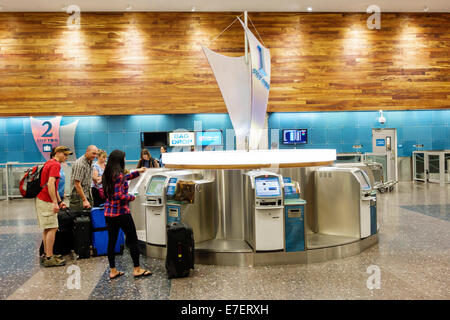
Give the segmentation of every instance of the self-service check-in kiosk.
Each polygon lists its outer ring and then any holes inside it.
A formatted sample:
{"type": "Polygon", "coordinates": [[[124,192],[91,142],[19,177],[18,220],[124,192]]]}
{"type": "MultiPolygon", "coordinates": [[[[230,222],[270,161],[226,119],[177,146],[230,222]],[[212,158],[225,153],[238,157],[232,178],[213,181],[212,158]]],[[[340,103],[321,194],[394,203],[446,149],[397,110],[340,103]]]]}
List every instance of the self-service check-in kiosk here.
{"type": "Polygon", "coordinates": [[[360,222],[361,234],[361,238],[365,238],[376,233],[377,231],[377,223],[376,200],[376,192],[372,188],[369,181],[369,178],[365,172],[361,170],[356,170],[352,173],[357,176],[358,181],[360,182],[361,188],[361,218],[360,222]]]}
{"type": "Polygon", "coordinates": [[[166,219],[166,204],[164,192],[166,183],[169,178],[165,175],[153,175],[148,183],[146,193],[145,192],[146,199],[145,201],[146,213],[147,243],[154,245],[162,246],[166,245],[166,237],[165,233],[166,219]]]}
{"type": "Polygon", "coordinates": [[[292,252],[305,251],[305,224],[304,217],[306,201],[300,198],[298,182],[292,181],[290,177],[283,177],[284,185],[284,193],[285,197],[284,202],[284,212],[285,234],[285,248],[286,252],[292,252]]]}
{"type": "Polygon", "coordinates": [[[177,184],[178,179],[177,177],[174,177],[170,178],[166,193],[167,205],[166,204],[167,216],[167,224],[169,224],[182,221],[181,220],[181,203],[177,201],[175,201],[175,195],[177,184]]]}
{"type": "Polygon", "coordinates": [[[162,246],[166,246],[166,226],[169,224],[182,221],[188,223],[193,229],[196,241],[202,241],[211,239],[214,234],[214,220],[212,203],[213,191],[213,180],[204,179],[203,172],[192,170],[175,170],[173,171],[166,171],[155,174],[149,179],[146,190],[144,203],[146,214],[147,243],[151,245],[162,246]]]}
{"type": "Polygon", "coordinates": [[[257,171],[251,171],[245,174],[247,178],[247,189],[245,203],[247,203],[247,208],[246,212],[248,225],[247,230],[247,241],[253,247],[255,251],[275,251],[284,249],[284,212],[283,189],[283,183],[282,176],[274,173],[255,170],[257,171]]]}
{"type": "Polygon", "coordinates": [[[353,237],[364,238],[377,233],[376,193],[371,186],[369,178],[365,172],[358,168],[328,167],[318,168],[316,173],[315,186],[315,205],[317,212],[317,223],[316,227],[319,233],[332,234],[353,237]]]}
{"type": "Polygon", "coordinates": [[[148,182],[145,195],[146,219],[147,241],[150,245],[165,246],[166,244],[166,225],[175,222],[180,222],[181,218],[181,203],[174,200],[178,177],[173,175],[179,175],[183,172],[169,171],[164,173],[153,175],[148,182]]]}
{"type": "Polygon", "coordinates": [[[130,209],[133,215],[133,219],[135,223],[138,237],[139,241],[147,242],[146,221],[146,205],[142,205],[146,203],[146,194],[149,182],[153,175],[162,173],[166,169],[160,168],[154,168],[144,171],[146,172],[141,173],[139,177],[130,181],[129,182],[129,194],[136,196],[136,200],[129,203],[130,209]]]}

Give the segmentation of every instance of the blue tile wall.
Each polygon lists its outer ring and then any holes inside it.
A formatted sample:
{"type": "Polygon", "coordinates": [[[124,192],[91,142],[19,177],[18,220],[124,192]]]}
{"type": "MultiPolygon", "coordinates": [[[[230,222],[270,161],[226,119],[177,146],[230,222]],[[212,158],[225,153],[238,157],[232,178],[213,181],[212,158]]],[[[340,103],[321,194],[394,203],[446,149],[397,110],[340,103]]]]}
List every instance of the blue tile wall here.
{"type": "MultiPolygon", "coordinates": [[[[412,151],[416,150],[413,144],[423,144],[425,149],[450,149],[450,110],[416,110],[412,111],[385,111],[386,124],[380,125],[377,120],[380,114],[376,111],[364,112],[319,112],[273,113],[269,114],[269,129],[279,131],[279,139],[278,143],[280,148],[295,148],[295,146],[281,145],[281,129],[304,128],[308,129],[308,143],[296,148],[329,148],[336,149],[338,153],[347,152],[354,152],[353,145],[362,145],[361,152],[371,152],[371,128],[397,128],[399,157],[411,156],[412,151]]],[[[114,148],[125,150],[127,159],[132,160],[138,160],[140,153],[140,132],[149,131],[173,131],[177,129],[185,129],[191,131],[198,129],[204,130],[219,129],[223,130],[224,145],[226,145],[226,130],[233,128],[228,114],[198,114],[178,115],[140,115],[118,116],[70,116],[62,118],[61,125],[65,125],[78,121],[75,137],[75,149],[77,157],[81,156],[88,145],[94,144],[110,153],[114,148]]],[[[30,125],[30,118],[24,117],[13,117],[11,118],[0,118],[0,163],[11,161],[27,162],[44,161],[34,142],[30,125]]],[[[152,155],[157,158],[160,154],[159,148],[150,148],[152,155]]],[[[269,146],[272,142],[269,133],[269,146]]],[[[44,117],[38,117],[42,119],[49,119],[44,117]]]]}
{"type": "MultiPolygon", "coordinates": [[[[424,144],[423,150],[434,150],[450,149],[450,110],[416,110],[414,111],[384,111],[383,114],[386,119],[386,123],[382,125],[378,122],[379,111],[362,112],[310,112],[288,113],[274,113],[269,116],[269,129],[279,129],[279,148],[329,148],[336,149],[338,153],[361,151],[362,152],[372,152],[371,137],[372,128],[397,128],[398,152],[400,157],[411,157],[412,151],[419,150],[412,146],[418,144],[424,144]],[[308,143],[304,145],[282,145],[281,140],[281,129],[300,128],[308,129],[308,143]],[[362,149],[357,150],[353,149],[353,145],[362,145],[362,149]]],[[[271,146],[272,141],[268,141],[271,146]]]]}
{"type": "MultiPolygon", "coordinates": [[[[78,121],[74,140],[76,156],[81,157],[89,145],[94,144],[109,153],[115,149],[125,150],[127,160],[137,160],[140,156],[140,132],[165,131],[173,131],[179,129],[183,129],[191,131],[195,129],[204,130],[219,129],[223,130],[224,146],[226,142],[226,135],[225,130],[232,129],[232,124],[227,114],[192,114],[188,115],[140,115],[118,116],[70,116],[62,118],[61,125],[66,125],[78,121]]],[[[0,118],[0,164],[10,161],[29,162],[38,162],[44,160],[35,144],[31,130],[30,118],[24,117],[13,117],[11,118],[0,118]]],[[[149,148],[154,157],[159,158],[160,154],[159,148],[149,148]]],[[[38,119],[49,119],[52,117],[38,117],[38,119]]]]}

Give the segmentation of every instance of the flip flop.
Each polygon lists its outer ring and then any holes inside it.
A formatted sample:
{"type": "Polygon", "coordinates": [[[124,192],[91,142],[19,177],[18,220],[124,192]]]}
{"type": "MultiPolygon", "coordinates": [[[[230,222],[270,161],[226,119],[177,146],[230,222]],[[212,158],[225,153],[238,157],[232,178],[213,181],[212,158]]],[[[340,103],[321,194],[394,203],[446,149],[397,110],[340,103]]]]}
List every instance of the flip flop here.
{"type": "Polygon", "coordinates": [[[117,274],[112,277],[110,275],[110,280],[117,278],[125,274],[124,273],[124,272],[119,271],[117,274]]]}
{"type": "Polygon", "coordinates": [[[142,271],[142,273],[138,275],[134,275],[134,278],[137,278],[150,276],[153,274],[150,271],[146,270],[145,269],[143,273],[142,271]]]}

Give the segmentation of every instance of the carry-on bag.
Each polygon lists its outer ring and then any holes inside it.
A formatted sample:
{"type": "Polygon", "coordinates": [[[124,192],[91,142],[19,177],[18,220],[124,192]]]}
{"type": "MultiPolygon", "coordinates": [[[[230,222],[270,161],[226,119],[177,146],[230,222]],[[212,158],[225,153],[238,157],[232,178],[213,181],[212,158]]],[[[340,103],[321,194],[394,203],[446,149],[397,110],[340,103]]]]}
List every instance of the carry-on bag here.
{"type": "MultiPolygon", "coordinates": [[[[94,207],[91,211],[92,242],[93,252],[94,256],[106,255],[108,247],[108,233],[104,213],[104,207],[94,207]]],[[[115,248],[115,253],[122,254],[124,249],[124,245],[125,241],[124,233],[120,228],[115,248]]]]}
{"type": "Polygon", "coordinates": [[[79,258],[90,258],[91,233],[91,225],[90,216],[81,216],[75,217],[73,230],[74,234],[74,250],[78,257],[79,258]]]}
{"type": "MultiPolygon", "coordinates": [[[[58,230],[55,235],[55,239],[53,249],[53,253],[56,254],[61,255],[65,255],[70,254],[71,250],[73,250],[73,231],[74,230],[71,229],[67,230],[58,230]]],[[[39,255],[40,253],[41,257],[44,253],[44,246],[42,241],[41,244],[39,251],[39,255]]]]}
{"type": "Polygon", "coordinates": [[[188,277],[191,269],[194,269],[194,252],[195,248],[194,243],[194,237],[192,229],[188,224],[182,222],[178,222],[167,225],[166,229],[167,231],[167,253],[165,267],[166,265],[167,274],[169,279],[173,278],[188,277]]]}
{"type": "MultiPolygon", "coordinates": [[[[55,239],[53,249],[53,254],[65,255],[70,253],[73,248],[73,232],[74,220],[76,216],[76,213],[72,212],[68,209],[63,209],[58,212],[58,223],[59,227],[55,235],[55,239]]],[[[44,246],[42,241],[39,252],[41,256],[44,254],[44,246]]]]}

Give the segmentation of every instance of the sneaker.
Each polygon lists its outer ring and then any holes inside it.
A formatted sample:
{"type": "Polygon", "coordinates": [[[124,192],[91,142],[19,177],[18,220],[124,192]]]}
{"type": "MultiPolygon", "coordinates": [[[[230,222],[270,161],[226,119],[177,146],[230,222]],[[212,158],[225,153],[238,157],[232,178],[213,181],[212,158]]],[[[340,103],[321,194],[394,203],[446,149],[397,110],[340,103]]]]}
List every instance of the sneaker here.
{"type": "MultiPolygon", "coordinates": [[[[57,258],[56,259],[62,260],[66,261],[65,260],[62,255],[54,254],[53,257],[57,258]]],[[[40,260],[42,264],[46,259],[46,257],[45,252],[44,254],[40,256],[40,260]]]]}
{"type": "Polygon", "coordinates": [[[54,256],[57,261],[65,264],[66,262],[66,260],[60,255],[54,255],[54,256]]]}
{"type": "Polygon", "coordinates": [[[52,256],[50,259],[46,258],[45,258],[44,262],[44,266],[46,267],[63,266],[66,264],[65,260],[61,260],[56,258],[57,257],[52,256]]]}

